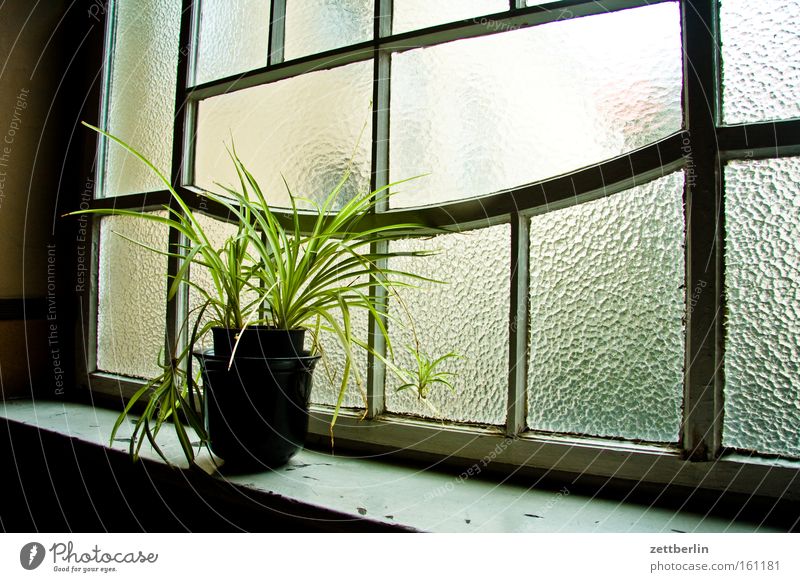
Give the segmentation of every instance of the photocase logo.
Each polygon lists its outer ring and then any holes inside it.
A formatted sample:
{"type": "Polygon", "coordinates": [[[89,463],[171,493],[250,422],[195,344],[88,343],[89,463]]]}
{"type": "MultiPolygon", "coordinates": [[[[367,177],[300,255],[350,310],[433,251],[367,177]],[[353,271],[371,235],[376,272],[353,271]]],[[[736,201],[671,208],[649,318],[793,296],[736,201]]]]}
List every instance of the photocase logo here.
{"type": "Polygon", "coordinates": [[[20,552],[20,562],[23,568],[27,570],[33,570],[40,566],[44,559],[46,552],[44,547],[42,544],[35,542],[30,542],[23,546],[20,552]]]}

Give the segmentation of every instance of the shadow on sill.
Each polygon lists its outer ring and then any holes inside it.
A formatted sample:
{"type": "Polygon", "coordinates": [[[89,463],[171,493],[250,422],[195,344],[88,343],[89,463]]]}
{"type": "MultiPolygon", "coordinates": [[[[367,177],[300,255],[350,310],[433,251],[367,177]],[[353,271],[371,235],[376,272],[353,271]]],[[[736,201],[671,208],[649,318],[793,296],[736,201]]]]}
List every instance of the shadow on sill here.
{"type": "MultiPolygon", "coordinates": [[[[437,531],[471,531],[477,524],[500,531],[563,531],[563,521],[582,511],[581,531],[636,531],[625,524],[642,520],[640,531],[790,531],[796,528],[800,510],[797,503],[681,487],[665,487],[586,476],[518,469],[493,464],[451,495],[420,499],[457,481],[457,476],[470,465],[462,461],[444,462],[427,455],[409,455],[337,440],[336,457],[324,457],[327,442],[309,443],[311,449],[291,467],[269,473],[228,478],[172,469],[155,460],[132,464],[124,452],[98,444],[105,438],[105,425],[115,414],[84,407],[82,422],[86,424],[86,411],[106,418],[86,437],[68,436],[53,428],[40,430],[36,423],[1,420],[0,453],[8,477],[0,505],[0,527],[6,531],[243,531],[266,532],[324,531],[414,531],[399,522],[437,531]],[[483,516],[462,516],[458,505],[465,502],[482,505],[483,516]],[[345,501],[331,491],[332,485],[348,481],[345,501]],[[506,508],[493,525],[488,517],[498,506],[506,508]],[[402,491],[384,494],[382,488],[389,481],[402,491]],[[345,453],[368,454],[372,460],[353,459],[345,453]],[[564,502],[543,518],[552,501],[564,502]],[[305,461],[327,466],[303,470],[305,461]],[[615,521],[602,521],[610,513],[615,521]]],[[[62,402],[58,414],[65,415],[70,406],[62,402]]],[[[76,427],[81,414],[74,415],[76,427]]]]}
{"type": "Polygon", "coordinates": [[[171,468],[160,462],[146,460],[133,464],[125,453],[3,419],[0,423],[0,464],[6,476],[0,501],[0,529],[7,532],[349,532],[409,531],[401,526],[394,527],[368,519],[355,519],[346,515],[241,487],[230,482],[205,475],[198,471],[188,471],[171,468]]]}

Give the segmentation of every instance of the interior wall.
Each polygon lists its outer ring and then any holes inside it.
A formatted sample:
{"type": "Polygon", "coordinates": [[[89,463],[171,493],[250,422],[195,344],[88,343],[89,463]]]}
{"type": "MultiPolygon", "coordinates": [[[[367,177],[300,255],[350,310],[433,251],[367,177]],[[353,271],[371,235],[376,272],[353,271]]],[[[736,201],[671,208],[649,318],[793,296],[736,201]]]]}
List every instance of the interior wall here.
{"type": "Polygon", "coordinates": [[[60,215],[69,201],[74,200],[80,187],[70,160],[69,148],[75,140],[76,113],[89,94],[85,89],[83,48],[93,28],[102,35],[102,22],[89,13],[92,2],[56,0],[32,3],[27,0],[7,0],[0,4],[0,250],[0,396],[6,398],[42,395],[59,397],[64,393],[71,367],[74,297],[70,276],[64,276],[76,269],[76,257],[67,233],[75,227],[66,225],[60,215]]]}

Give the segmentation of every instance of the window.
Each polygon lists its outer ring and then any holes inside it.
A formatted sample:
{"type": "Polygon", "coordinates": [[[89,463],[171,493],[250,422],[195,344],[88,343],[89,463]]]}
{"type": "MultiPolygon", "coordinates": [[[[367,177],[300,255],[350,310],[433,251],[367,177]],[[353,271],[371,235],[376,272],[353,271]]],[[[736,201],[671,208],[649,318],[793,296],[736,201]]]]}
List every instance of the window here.
{"type": "MultiPolygon", "coordinates": [[[[798,468],[800,289],[800,197],[795,193],[800,160],[799,78],[800,0],[783,0],[780,7],[737,0],[536,2],[506,1],[421,3],[415,0],[115,1],[108,13],[103,124],[141,149],[162,167],[191,202],[224,230],[224,213],[204,199],[201,188],[231,178],[223,142],[232,139],[277,206],[286,206],[280,175],[304,193],[322,191],[353,156],[353,190],[422,174],[377,211],[383,221],[403,221],[412,216],[452,231],[424,243],[445,252],[416,265],[425,275],[450,281],[450,286],[408,293],[405,302],[419,320],[418,332],[431,349],[462,353],[456,398],[436,393],[428,407],[395,389],[378,362],[360,361],[368,386],[367,420],[355,409],[337,423],[337,442],[479,459],[502,444],[506,464],[782,496],[798,468]],[[715,466],[687,472],[688,462],[711,460],[715,466]]],[[[192,301],[188,294],[166,303],[166,290],[140,283],[165,265],[141,259],[106,233],[137,228],[116,218],[103,218],[98,230],[97,351],[89,365],[94,391],[132,390],[151,370],[160,336],[175,334],[176,315],[192,301]],[[129,286],[115,271],[133,266],[137,283],[129,286]]],[[[170,198],[134,161],[102,142],[96,205],[157,209],[170,198]]],[[[315,378],[312,430],[324,442],[334,391],[318,373],[315,378]]],[[[178,234],[154,231],[132,233],[165,248],[178,234]]],[[[363,407],[357,395],[344,404],[363,407]]]]}

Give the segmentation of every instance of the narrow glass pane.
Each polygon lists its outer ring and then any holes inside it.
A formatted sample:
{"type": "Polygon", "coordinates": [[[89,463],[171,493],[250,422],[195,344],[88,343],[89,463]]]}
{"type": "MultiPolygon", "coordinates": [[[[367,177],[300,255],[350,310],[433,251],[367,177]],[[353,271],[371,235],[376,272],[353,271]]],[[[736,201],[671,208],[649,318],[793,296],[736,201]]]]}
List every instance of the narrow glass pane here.
{"type": "Polygon", "coordinates": [[[723,118],[725,123],[731,124],[800,117],[800,9],[800,0],[772,0],[765,2],[755,2],[751,0],[721,0],[720,5],[720,20],[722,43],[723,71],[723,118]]]}
{"type": "MultiPolygon", "coordinates": [[[[499,425],[504,423],[508,381],[508,328],[510,256],[510,228],[507,224],[469,232],[441,235],[429,240],[399,242],[391,245],[391,251],[429,249],[440,251],[435,256],[400,258],[390,261],[389,268],[407,270],[447,284],[419,283],[419,289],[398,289],[401,301],[390,300],[390,315],[406,322],[410,312],[423,351],[435,358],[452,351],[460,355],[462,359],[448,361],[441,369],[459,374],[454,379],[455,395],[442,385],[433,386],[430,396],[423,400],[410,390],[396,391],[401,383],[395,375],[387,373],[386,402],[388,411],[432,418],[499,425]]],[[[415,345],[412,329],[389,325],[397,364],[415,370],[415,359],[406,348],[415,345]]]]}
{"type": "MultiPolygon", "coordinates": [[[[270,203],[284,207],[291,205],[282,175],[296,196],[322,201],[343,175],[352,162],[352,174],[342,196],[343,201],[356,193],[368,189],[370,180],[372,65],[370,61],[307,74],[277,82],[211,98],[199,103],[195,176],[195,184],[202,188],[221,191],[214,183],[238,184],[238,180],[225,147],[232,139],[242,160],[258,180],[270,203]]],[[[299,200],[299,205],[309,207],[308,203],[299,200]]]]}
{"type": "Polygon", "coordinates": [[[800,456],[800,337],[800,196],[796,187],[800,180],[800,157],[780,159],[730,162],[725,171],[727,320],[726,324],[724,445],[766,453],[800,456]]]}
{"type": "Polygon", "coordinates": [[[262,0],[203,0],[201,6],[196,72],[196,85],[237,74],[266,65],[269,39],[270,2],[262,0]]]}
{"type": "Polygon", "coordinates": [[[396,34],[469,18],[476,18],[488,14],[503,12],[509,9],[509,0],[441,0],[434,2],[427,0],[394,0],[392,25],[393,33],[396,34]]]}
{"type": "Polygon", "coordinates": [[[370,40],[373,35],[373,27],[374,13],[373,0],[287,0],[285,27],[285,38],[284,59],[288,60],[370,40]]]}
{"type": "MultiPolygon", "coordinates": [[[[116,25],[108,102],[108,131],[136,148],[167,176],[171,173],[173,125],[181,8],[180,0],[121,0],[116,3],[116,25]]],[[[159,189],[165,187],[145,165],[117,145],[109,142],[107,152],[103,196],[113,196],[159,189]]]]}
{"type": "Polygon", "coordinates": [[[528,427],[539,430],[677,443],[681,416],[684,351],[684,266],[683,173],[677,173],[608,197],[534,217],[531,221],[530,338],[528,427]]]}
{"type": "Polygon", "coordinates": [[[671,134],[681,128],[681,52],[678,4],[669,3],[565,21],[395,54],[392,62],[391,133],[391,180],[430,173],[393,198],[393,205],[401,207],[432,204],[489,193],[567,172],[629,151],[671,134]]]}
{"type": "Polygon", "coordinates": [[[159,374],[159,355],[164,346],[167,290],[167,262],[165,257],[132,242],[124,237],[154,248],[166,250],[168,245],[168,229],[155,223],[131,217],[112,216],[101,218],[100,231],[97,337],[97,366],[99,370],[134,377],[153,377],[159,374]]]}

